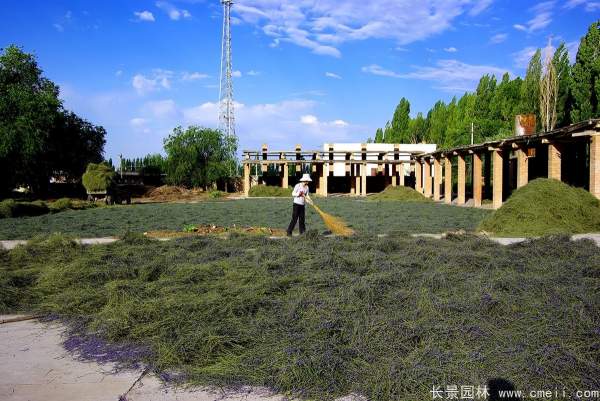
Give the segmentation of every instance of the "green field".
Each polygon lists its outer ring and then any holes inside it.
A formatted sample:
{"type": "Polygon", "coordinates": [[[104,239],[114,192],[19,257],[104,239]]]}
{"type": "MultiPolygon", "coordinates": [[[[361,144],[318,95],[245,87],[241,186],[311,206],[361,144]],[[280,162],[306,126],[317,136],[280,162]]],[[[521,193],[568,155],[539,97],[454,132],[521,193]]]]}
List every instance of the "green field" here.
{"type": "MultiPolygon", "coordinates": [[[[248,199],[243,200],[194,203],[190,204],[176,203],[146,204],[106,207],[77,211],[67,211],[59,213],[32,217],[0,219],[0,239],[27,239],[39,234],[59,232],[79,237],[92,237],[121,235],[127,232],[143,232],[151,230],[181,230],[187,224],[212,224],[226,226],[235,225],[250,226],[265,226],[285,229],[291,216],[291,199],[248,199]]],[[[396,232],[415,233],[439,233],[451,230],[474,230],[482,219],[491,212],[485,210],[450,206],[430,203],[396,202],[377,202],[343,198],[317,199],[317,203],[326,211],[341,217],[358,232],[375,234],[396,232]]],[[[322,231],[326,229],[317,214],[310,207],[307,211],[307,226],[322,231]]]]}
{"type": "Polygon", "coordinates": [[[61,317],[113,343],[139,345],[148,352],[126,354],[142,357],[155,371],[182,372],[186,381],[203,384],[267,386],[277,391],[317,400],[328,400],[354,391],[376,401],[430,399],[431,387],[453,384],[482,386],[495,377],[506,379],[522,390],[564,387],[568,392],[600,386],[600,294],[600,253],[592,241],[569,242],[566,237],[548,238],[506,247],[472,236],[454,236],[442,241],[393,235],[386,238],[360,235],[352,238],[327,238],[310,231],[306,236],[292,241],[234,235],[231,239],[191,238],[160,242],[134,236],[107,246],[80,247],[58,238],[0,254],[0,310],[4,311],[38,311],[61,317]]]}

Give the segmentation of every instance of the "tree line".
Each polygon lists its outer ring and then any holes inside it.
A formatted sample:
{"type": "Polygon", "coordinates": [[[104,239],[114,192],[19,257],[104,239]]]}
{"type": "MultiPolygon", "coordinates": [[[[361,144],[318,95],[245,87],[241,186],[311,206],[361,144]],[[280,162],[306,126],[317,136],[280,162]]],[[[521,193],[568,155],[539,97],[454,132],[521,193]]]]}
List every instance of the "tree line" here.
{"type": "Polygon", "coordinates": [[[465,93],[459,98],[453,97],[449,104],[439,99],[425,115],[419,111],[414,118],[410,118],[410,102],[403,97],[395,109],[392,119],[376,131],[374,143],[436,143],[441,149],[470,144],[472,129],[475,143],[513,135],[515,116],[521,114],[536,114],[537,130],[544,130],[561,127],[588,119],[600,117],[600,20],[591,24],[586,34],[580,41],[575,63],[571,65],[567,48],[564,42],[559,45],[544,66],[541,49],[537,50],[530,61],[524,78],[518,77],[512,79],[506,72],[499,81],[494,75],[485,75],[481,78],[475,91],[465,93]],[[553,123],[541,125],[545,120],[553,123]],[[547,115],[550,109],[551,116],[547,115]]]}
{"type": "MultiPolygon", "coordinates": [[[[59,87],[44,75],[34,56],[25,52],[17,46],[13,45],[0,50],[0,169],[0,196],[9,194],[14,188],[21,186],[27,187],[38,196],[44,196],[48,191],[51,178],[59,178],[71,182],[80,182],[89,163],[103,163],[115,170],[112,159],[105,161],[103,156],[106,139],[105,128],[93,124],[65,109],[59,97],[59,87]]],[[[220,130],[194,126],[186,128],[176,127],[164,141],[166,157],[159,154],[150,154],[142,158],[120,160],[121,171],[139,171],[145,174],[166,174],[166,182],[173,185],[208,188],[219,182],[225,184],[236,171],[237,163],[235,156],[238,141],[228,139],[220,130]]]]}
{"type": "Polygon", "coordinates": [[[60,99],[58,86],[44,76],[33,55],[25,53],[19,47],[12,45],[0,51],[0,172],[0,193],[7,193],[14,188],[21,185],[30,187],[34,192],[45,194],[51,177],[59,177],[69,180],[79,180],[89,163],[97,163],[102,161],[106,132],[104,128],[93,124],[65,109],[60,99]]]}

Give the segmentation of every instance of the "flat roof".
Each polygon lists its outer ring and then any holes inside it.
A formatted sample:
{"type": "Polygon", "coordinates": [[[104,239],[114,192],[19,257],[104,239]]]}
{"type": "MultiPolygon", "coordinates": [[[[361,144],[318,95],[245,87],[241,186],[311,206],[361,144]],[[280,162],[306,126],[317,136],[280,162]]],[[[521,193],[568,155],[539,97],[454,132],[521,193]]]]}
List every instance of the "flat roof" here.
{"type": "Polygon", "coordinates": [[[508,145],[528,145],[532,143],[542,142],[545,140],[557,140],[567,138],[592,136],[600,133],[600,119],[591,119],[547,132],[540,132],[535,134],[511,137],[507,138],[488,141],[479,144],[465,145],[447,149],[440,149],[433,152],[422,154],[416,158],[429,157],[444,156],[449,153],[455,153],[475,152],[492,148],[502,148],[508,145]]]}

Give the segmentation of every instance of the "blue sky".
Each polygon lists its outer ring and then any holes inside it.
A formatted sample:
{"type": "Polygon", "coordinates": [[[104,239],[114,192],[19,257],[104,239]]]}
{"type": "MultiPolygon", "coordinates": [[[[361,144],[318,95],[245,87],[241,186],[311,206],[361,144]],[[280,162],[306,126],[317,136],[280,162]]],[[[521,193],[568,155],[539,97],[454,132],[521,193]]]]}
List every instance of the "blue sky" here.
{"type": "MultiPolygon", "coordinates": [[[[362,141],[373,136],[376,128],[386,124],[401,96],[410,99],[412,114],[426,112],[437,99],[447,100],[475,87],[482,73],[522,75],[534,49],[546,47],[550,36],[554,46],[565,40],[574,58],[578,43],[590,24],[600,17],[600,1],[580,0],[548,1],[484,0],[238,0],[232,11],[233,56],[237,127],[241,148],[254,149],[267,142],[271,149],[291,148],[298,143],[307,148],[320,148],[324,142],[362,141]]],[[[35,54],[46,75],[60,86],[65,106],[108,131],[106,156],[115,158],[120,153],[131,158],[162,151],[162,140],[178,125],[217,126],[222,13],[219,0],[128,1],[56,0],[1,0],[0,48],[14,43],[35,54]]]]}

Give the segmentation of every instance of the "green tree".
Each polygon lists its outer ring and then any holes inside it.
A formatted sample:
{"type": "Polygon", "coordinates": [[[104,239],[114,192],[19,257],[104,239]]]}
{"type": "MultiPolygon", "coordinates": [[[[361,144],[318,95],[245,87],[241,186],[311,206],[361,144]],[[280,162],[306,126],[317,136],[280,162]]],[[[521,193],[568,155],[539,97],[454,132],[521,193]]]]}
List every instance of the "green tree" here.
{"type": "Polygon", "coordinates": [[[486,74],[481,79],[476,90],[475,113],[475,124],[478,128],[476,140],[478,142],[497,135],[501,125],[498,113],[498,107],[495,106],[495,102],[498,100],[496,95],[497,81],[495,76],[486,74]]]}
{"type": "Polygon", "coordinates": [[[38,191],[47,182],[49,166],[45,155],[50,134],[61,106],[58,87],[49,80],[42,76],[42,72],[33,56],[25,53],[17,46],[8,46],[0,55],[0,168],[3,172],[0,176],[0,185],[3,190],[12,189],[15,185],[28,184],[38,191]]]}
{"type": "Polygon", "coordinates": [[[382,129],[380,128],[378,128],[375,135],[375,143],[383,143],[384,141],[384,134],[382,129]]]}
{"type": "Polygon", "coordinates": [[[409,142],[414,144],[422,142],[424,140],[427,130],[427,124],[426,120],[420,111],[415,118],[410,120],[409,128],[410,138],[409,142]]]}
{"type": "Polygon", "coordinates": [[[428,113],[427,116],[427,128],[426,141],[430,143],[435,143],[441,146],[445,141],[447,122],[447,105],[442,101],[438,101],[428,113]]]}
{"type": "Polygon", "coordinates": [[[571,85],[571,66],[570,64],[568,50],[564,42],[562,42],[554,53],[552,62],[556,71],[558,83],[558,90],[556,114],[556,127],[562,127],[571,123],[570,114],[572,106],[571,85]]]}
{"type": "Polygon", "coordinates": [[[487,126],[492,126],[498,136],[505,137],[512,136],[514,129],[514,118],[518,114],[522,79],[518,77],[511,81],[509,74],[505,73],[497,87],[491,103],[491,112],[488,118],[493,118],[495,121],[487,126]]]}
{"type": "Polygon", "coordinates": [[[570,114],[572,122],[577,122],[592,118],[600,117],[600,108],[599,104],[600,96],[600,20],[590,25],[587,33],[581,40],[578,51],[575,64],[572,70],[572,83],[571,87],[573,96],[573,107],[570,114]]]}
{"type": "Polygon", "coordinates": [[[50,177],[57,176],[79,180],[84,172],[88,163],[97,163],[102,162],[106,131],[101,127],[95,126],[63,108],[58,96],[59,88],[52,82],[44,77],[33,55],[25,53],[19,47],[12,45],[0,52],[0,167],[3,173],[0,177],[0,191],[7,191],[18,185],[27,185],[39,194],[43,194],[47,189],[50,177]]]}
{"type": "Polygon", "coordinates": [[[393,143],[393,139],[394,137],[391,125],[392,124],[388,121],[385,126],[383,133],[383,143],[393,143]]]}
{"type": "Polygon", "coordinates": [[[44,155],[51,170],[51,175],[60,175],[72,180],[78,180],[86,170],[88,163],[99,163],[103,161],[103,151],[105,144],[106,130],[102,127],[96,126],[77,116],[74,112],[60,110],[48,137],[48,147],[44,155]]]}
{"type": "Polygon", "coordinates": [[[409,101],[403,97],[400,101],[395,110],[391,124],[391,130],[392,134],[390,139],[386,138],[386,142],[391,143],[405,143],[409,142],[410,105],[409,101]]]}
{"type": "Polygon", "coordinates": [[[542,74],[541,49],[538,49],[533,56],[529,63],[524,81],[521,87],[521,94],[520,99],[519,114],[535,114],[536,116],[537,125],[539,126],[540,118],[539,112],[540,82],[542,74]]]}
{"type": "Polygon", "coordinates": [[[190,126],[185,130],[181,127],[175,128],[172,134],[164,140],[164,148],[167,155],[166,162],[167,182],[173,185],[181,185],[189,187],[201,187],[206,189],[219,181],[229,177],[229,168],[232,161],[228,154],[229,147],[222,132],[218,130],[194,126],[190,126]]]}

